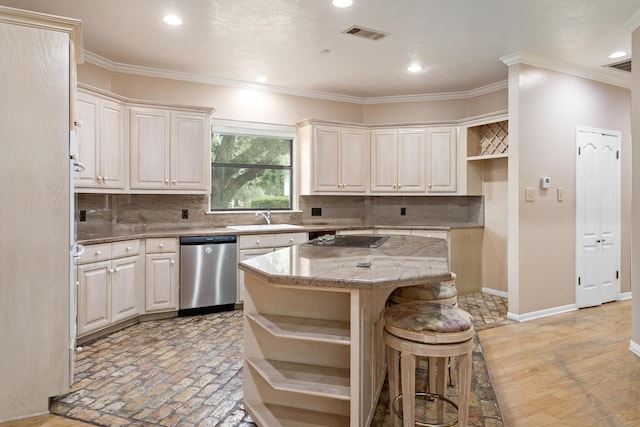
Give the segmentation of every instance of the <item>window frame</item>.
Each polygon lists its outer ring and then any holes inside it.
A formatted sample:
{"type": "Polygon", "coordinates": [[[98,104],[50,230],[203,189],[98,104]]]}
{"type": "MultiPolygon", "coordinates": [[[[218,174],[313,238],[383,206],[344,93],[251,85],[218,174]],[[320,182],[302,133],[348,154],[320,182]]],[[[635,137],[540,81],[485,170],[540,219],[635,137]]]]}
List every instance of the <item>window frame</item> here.
{"type": "MultiPolygon", "coordinates": [[[[270,169],[291,170],[291,208],[274,208],[273,211],[284,212],[292,212],[298,210],[298,186],[297,171],[298,167],[297,142],[297,130],[296,126],[244,121],[239,121],[223,119],[213,119],[211,126],[211,135],[216,134],[221,134],[243,136],[258,136],[268,138],[290,139],[291,159],[291,167],[276,165],[266,165],[270,169]]],[[[236,213],[249,212],[251,213],[264,210],[265,209],[212,209],[211,204],[211,188],[208,194],[208,213],[236,213]]],[[[223,164],[226,166],[230,166],[238,168],[248,167],[265,168],[252,164],[223,164]]],[[[210,156],[209,163],[210,171],[213,164],[213,160],[210,156]]],[[[211,153],[211,145],[208,152],[211,153]]]]}

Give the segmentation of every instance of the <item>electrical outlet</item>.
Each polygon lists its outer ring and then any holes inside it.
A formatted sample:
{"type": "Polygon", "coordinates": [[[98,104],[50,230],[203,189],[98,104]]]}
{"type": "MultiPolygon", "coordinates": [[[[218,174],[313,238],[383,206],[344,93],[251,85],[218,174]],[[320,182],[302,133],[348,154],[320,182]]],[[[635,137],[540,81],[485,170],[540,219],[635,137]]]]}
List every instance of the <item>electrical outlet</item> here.
{"type": "Polygon", "coordinates": [[[406,216],[406,207],[401,207],[400,210],[400,215],[402,216],[406,216]]]}
{"type": "Polygon", "coordinates": [[[531,187],[526,187],[525,190],[525,201],[528,202],[533,202],[534,200],[534,193],[535,189],[531,187]]]}
{"type": "Polygon", "coordinates": [[[86,222],[86,210],[80,210],[79,213],[79,221],[82,222],[86,222]]]}
{"type": "Polygon", "coordinates": [[[187,219],[189,218],[189,214],[188,209],[182,209],[181,216],[182,219],[187,219]]]}
{"type": "Polygon", "coordinates": [[[322,209],[320,208],[311,208],[311,216],[321,216],[322,214],[322,209]]]}

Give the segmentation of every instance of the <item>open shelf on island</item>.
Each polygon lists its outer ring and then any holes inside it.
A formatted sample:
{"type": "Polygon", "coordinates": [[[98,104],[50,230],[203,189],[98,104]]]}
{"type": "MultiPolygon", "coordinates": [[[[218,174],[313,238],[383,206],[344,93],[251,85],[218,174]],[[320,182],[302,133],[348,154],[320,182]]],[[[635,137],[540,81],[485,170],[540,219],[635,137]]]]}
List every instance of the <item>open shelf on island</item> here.
{"type": "Polygon", "coordinates": [[[350,374],[349,369],[321,366],[273,360],[264,360],[247,357],[246,362],[252,367],[276,390],[294,392],[315,396],[327,397],[340,400],[350,400],[350,374]]]}
{"type": "Polygon", "coordinates": [[[285,338],[289,338],[323,342],[337,344],[348,345],[351,343],[349,322],[345,321],[315,319],[298,317],[266,314],[247,313],[247,317],[275,336],[285,338]]]}
{"type": "Polygon", "coordinates": [[[350,425],[348,416],[319,412],[285,406],[269,404],[253,401],[245,401],[244,405],[256,422],[260,425],[272,427],[297,427],[301,426],[316,427],[324,427],[328,426],[343,427],[347,427],[350,425]]]}

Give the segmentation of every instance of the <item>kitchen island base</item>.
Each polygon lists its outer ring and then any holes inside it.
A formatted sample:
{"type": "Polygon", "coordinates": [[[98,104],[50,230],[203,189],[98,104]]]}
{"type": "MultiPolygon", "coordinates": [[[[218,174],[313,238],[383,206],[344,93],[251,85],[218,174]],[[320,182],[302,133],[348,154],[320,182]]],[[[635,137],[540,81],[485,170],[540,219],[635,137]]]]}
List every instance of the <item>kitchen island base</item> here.
{"type": "Polygon", "coordinates": [[[382,338],[383,324],[382,315],[387,298],[392,289],[359,289],[316,287],[297,287],[269,283],[246,271],[245,282],[244,402],[245,408],[260,427],[296,425],[323,426],[369,426],[385,379],[385,352],[382,338]]]}

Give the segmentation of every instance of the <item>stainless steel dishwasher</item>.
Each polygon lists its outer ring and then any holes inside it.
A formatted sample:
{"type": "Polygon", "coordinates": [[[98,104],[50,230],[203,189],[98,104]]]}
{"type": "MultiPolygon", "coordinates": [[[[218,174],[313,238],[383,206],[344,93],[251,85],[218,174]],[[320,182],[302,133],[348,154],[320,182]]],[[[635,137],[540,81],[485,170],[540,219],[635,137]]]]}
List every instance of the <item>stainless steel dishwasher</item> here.
{"type": "Polygon", "coordinates": [[[180,288],[179,315],[196,314],[200,312],[225,310],[232,309],[236,301],[236,279],[237,269],[236,254],[237,236],[222,236],[180,237],[180,288]]]}

